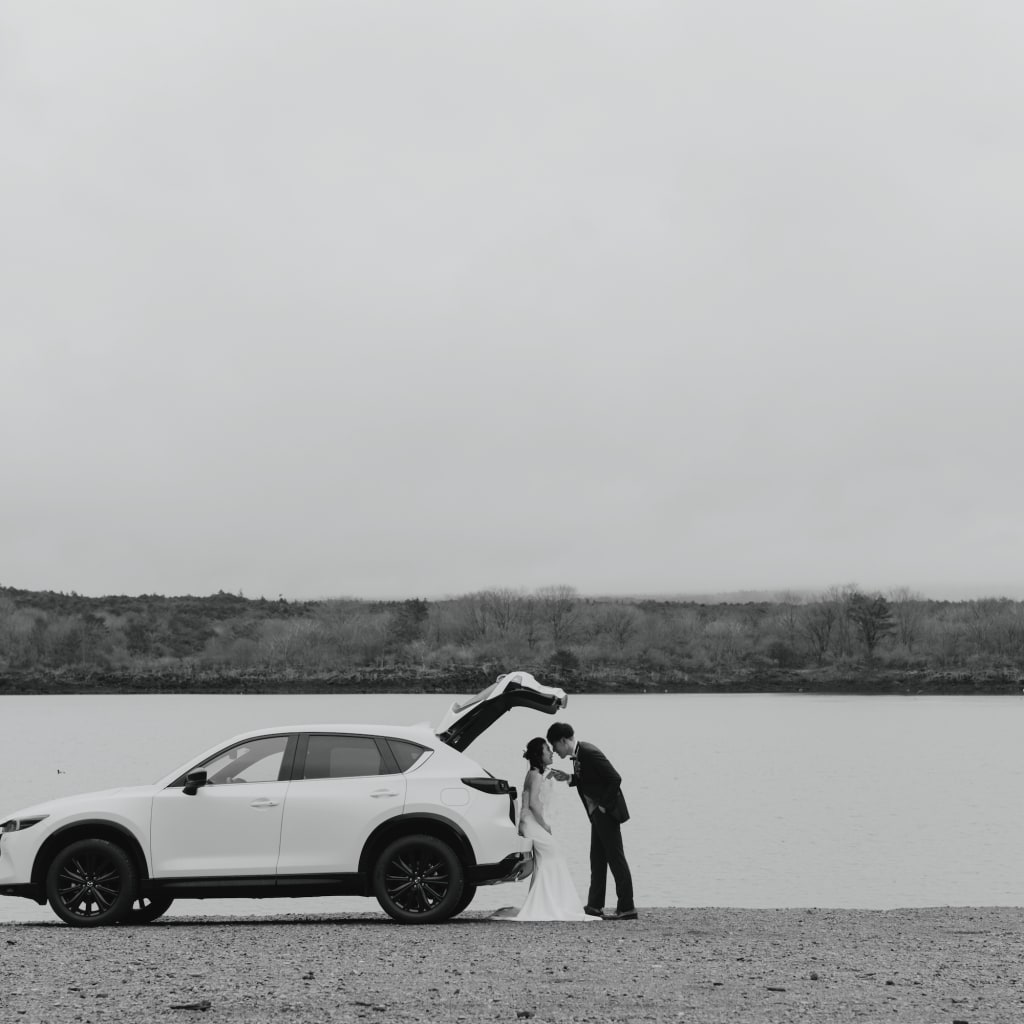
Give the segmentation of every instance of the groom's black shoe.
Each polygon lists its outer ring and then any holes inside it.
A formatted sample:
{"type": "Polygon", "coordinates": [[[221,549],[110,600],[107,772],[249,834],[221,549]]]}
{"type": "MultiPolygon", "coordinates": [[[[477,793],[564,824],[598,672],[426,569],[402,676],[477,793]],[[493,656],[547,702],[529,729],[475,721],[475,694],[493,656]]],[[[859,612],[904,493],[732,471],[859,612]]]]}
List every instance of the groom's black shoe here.
{"type": "Polygon", "coordinates": [[[603,914],[603,919],[612,921],[617,920],[634,920],[638,918],[638,914],[635,908],[626,910],[618,910],[603,914]]]}
{"type": "Polygon", "coordinates": [[[583,908],[585,915],[602,918],[604,916],[603,912],[603,908],[596,908],[588,905],[583,908]]]}

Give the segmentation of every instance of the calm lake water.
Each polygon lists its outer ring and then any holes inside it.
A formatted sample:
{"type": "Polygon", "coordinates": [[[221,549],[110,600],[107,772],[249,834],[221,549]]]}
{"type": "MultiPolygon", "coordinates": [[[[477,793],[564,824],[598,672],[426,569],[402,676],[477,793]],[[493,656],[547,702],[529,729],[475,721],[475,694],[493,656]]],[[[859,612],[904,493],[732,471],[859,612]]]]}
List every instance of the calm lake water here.
{"type": "MultiPolygon", "coordinates": [[[[1024,814],[1024,697],[980,696],[650,695],[572,697],[560,717],[572,723],[579,737],[599,744],[621,773],[633,819],[623,828],[639,906],[806,907],[885,908],[954,905],[1024,905],[1024,814]]],[[[23,806],[60,795],[155,780],[193,755],[245,728],[308,722],[437,723],[451,702],[449,695],[314,696],[190,695],[0,697],[0,820],[23,806]]],[[[518,708],[496,723],[467,752],[488,769],[520,786],[526,769],[520,753],[527,739],[544,733],[553,718],[518,708]]],[[[312,900],[181,901],[171,914],[272,914],[377,911],[374,900],[343,897],[312,900]]],[[[575,793],[560,787],[553,820],[582,896],[587,892],[589,827],[575,793]]],[[[526,882],[480,889],[473,910],[519,904],[525,896],[526,882]]],[[[24,900],[0,897],[0,921],[56,920],[51,911],[24,900]]]]}

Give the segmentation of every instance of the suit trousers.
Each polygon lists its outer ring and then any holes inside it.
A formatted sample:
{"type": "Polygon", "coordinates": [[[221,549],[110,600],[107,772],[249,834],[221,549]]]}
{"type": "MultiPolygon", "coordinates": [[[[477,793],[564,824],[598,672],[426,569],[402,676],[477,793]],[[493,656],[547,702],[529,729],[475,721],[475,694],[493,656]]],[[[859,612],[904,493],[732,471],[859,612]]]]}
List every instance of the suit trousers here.
{"type": "Polygon", "coordinates": [[[610,868],[615,883],[618,911],[635,910],[631,873],[624,852],[620,824],[602,811],[595,810],[591,818],[591,839],[590,856],[591,878],[587,906],[601,908],[605,906],[607,873],[610,868]]]}

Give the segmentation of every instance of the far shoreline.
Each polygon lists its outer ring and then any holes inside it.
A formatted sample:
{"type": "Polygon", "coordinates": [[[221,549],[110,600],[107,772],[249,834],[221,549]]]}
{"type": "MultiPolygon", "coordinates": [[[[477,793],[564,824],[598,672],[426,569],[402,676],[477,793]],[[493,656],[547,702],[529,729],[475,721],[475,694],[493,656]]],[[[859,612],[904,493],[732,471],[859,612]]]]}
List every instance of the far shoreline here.
{"type": "MultiPolygon", "coordinates": [[[[445,671],[368,670],[342,673],[238,672],[180,669],[144,672],[59,670],[0,673],[0,696],[119,694],[251,694],[274,695],[378,694],[472,694],[491,684],[498,670],[483,667],[445,671]]],[[[854,670],[808,669],[708,675],[674,673],[664,676],[632,671],[588,677],[584,674],[536,675],[546,685],[558,686],[575,695],[712,694],[905,695],[937,696],[970,695],[1024,695],[1024,670],[975,673],[968,671],[911,671],[866,667],[854,670]]]]}

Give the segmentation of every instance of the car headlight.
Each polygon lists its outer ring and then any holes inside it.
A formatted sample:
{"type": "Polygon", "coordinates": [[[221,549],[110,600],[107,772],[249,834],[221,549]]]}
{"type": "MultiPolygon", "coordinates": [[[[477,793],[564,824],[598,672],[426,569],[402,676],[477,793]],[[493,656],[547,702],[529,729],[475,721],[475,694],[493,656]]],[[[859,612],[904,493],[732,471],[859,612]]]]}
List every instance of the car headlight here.
{"type": "Polygon", "coordinates": [[[45,819],[48,815],[39,815],[30,817],[10,819],[0,824],[0,834],[4,834],[24,830],[40,822],[45,819]]]}

